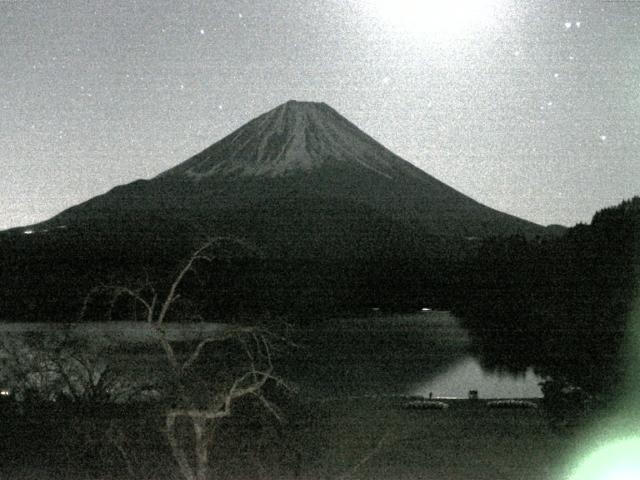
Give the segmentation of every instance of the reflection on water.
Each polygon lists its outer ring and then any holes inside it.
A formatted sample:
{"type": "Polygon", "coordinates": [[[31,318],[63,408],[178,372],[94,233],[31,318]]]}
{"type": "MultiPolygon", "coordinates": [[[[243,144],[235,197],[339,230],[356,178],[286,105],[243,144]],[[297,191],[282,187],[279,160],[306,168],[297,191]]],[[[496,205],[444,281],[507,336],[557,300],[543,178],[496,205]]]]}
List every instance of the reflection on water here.
{"type": "Polygon", "coordinates": [[[292,358],[284,368],[287,377],[299,386],[302,394],[313,397],[343,397],[363,395],[428,395],[467,398],[469,390],[478,390],[480,398],[530,398],[542,396],[538,383],[540,379],[531,370],[520,376],[488,372],[470,353],[471,345],[466,331],[461,327],[457,318],[447,312],[433,312],[326,322],[320,326],[305,330],[299,342],[307,347],[292,358]]]}
{"type": "Polygon", "coordinates": [[[415,395],[429,396],[430,392],[435,397],[451,397],[466,398],[470,390],[477,390],[480,398],[527,398],[542,397],[541,389],[538,384],[541,380],[530,367],[524,374],[516,376],[512,374],[505,373],[489,372],[483,369],[477,359],[469,355],[457,360],[445,371],[436,377],[419,384],[412,389],[410,394],[415,395]]]}

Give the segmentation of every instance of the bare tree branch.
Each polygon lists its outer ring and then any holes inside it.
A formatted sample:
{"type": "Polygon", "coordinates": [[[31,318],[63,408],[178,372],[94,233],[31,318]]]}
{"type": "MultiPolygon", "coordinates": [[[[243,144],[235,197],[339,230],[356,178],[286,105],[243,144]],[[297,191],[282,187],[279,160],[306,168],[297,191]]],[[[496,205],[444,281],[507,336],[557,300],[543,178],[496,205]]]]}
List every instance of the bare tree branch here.
{"type": "Polygon", "coordinates": [[[191,368],[198,359],[206,345],[213,343],[221,343],[233,338],[239,337],[243,333],[251,331],[250,327],[245,328],[234,328],[233,330],[229,331],[223,335],[217,336],[209,336],[201,340],[197,345],[191,354],[183,364],[180,370],[184,373],[191,368]]]}
{"type": "Polygon", "coordinates": [[[211,262],[213,258],[203,254],[203,252],[211,248],[215,244],[215,240],[209,240],[194,252],[185,265],[180,271],[171,285],[168,293],[163,303],[159,314],[155,323],[158,327],[164,322],[166,315],[171,305],[176,301],[178,297],[176,293],[177,289],[182,282],[185,275],[192,270],[194,263],[199,260],[211,262]]]}
{"type": "Polygon", "coordinates": [[[165,421],[166,434],[171,448],[172,453],[185,480],[196,480],[194,471],[185,453],[176,436],[176,420],[178,416],[178,412],[171,411],[167,413],[165,421]]]}

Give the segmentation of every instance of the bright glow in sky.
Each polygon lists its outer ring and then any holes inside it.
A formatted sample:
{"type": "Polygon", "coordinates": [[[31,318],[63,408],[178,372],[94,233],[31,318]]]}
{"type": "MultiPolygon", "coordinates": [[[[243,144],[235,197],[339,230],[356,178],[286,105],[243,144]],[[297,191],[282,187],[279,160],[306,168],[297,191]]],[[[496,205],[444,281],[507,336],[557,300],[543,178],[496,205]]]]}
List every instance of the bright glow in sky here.
{"type": "Polygon", "coordinates": [[[94,0],[0,1],[0,229],[31,225],[121,184],[155,176],[194,155],[253,118],[291,99],[325,102],[392,151],[452,187],[489,206],[541,224],[589,221],[595,211],[640,193],[640,67],[640,1],[564,0],[542,1],[494,0],[204,0],[94,0]]]}
{"type": "Polygon", "coordinates": [[[413,32],[432,36],[446,42],[449,35],[454,36],[471,32],[483,28],[490,28],[495,21],[501,1],[496,0],[371,0],[375,12],[385,20],[398,27],[413,32]]]}

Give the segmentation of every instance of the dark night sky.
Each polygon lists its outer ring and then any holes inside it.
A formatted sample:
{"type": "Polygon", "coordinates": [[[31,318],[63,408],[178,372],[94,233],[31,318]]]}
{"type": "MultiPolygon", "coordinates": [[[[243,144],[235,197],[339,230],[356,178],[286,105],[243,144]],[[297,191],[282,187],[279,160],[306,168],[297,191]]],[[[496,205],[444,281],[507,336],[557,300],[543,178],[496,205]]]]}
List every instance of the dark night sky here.
{"type": "Polygon", "coordinates": [[[170,1],[166,0],[108,0],[104,1],[0,0],[0,164],[3,172],[0,191],[0,228],[34,223],[122,183],[155,175],[193,155],[257,115],[289,99],[326,102],[393,151],[453,187],[490,206],[542,224],[587,222],[596,210],[640,192],[640,1],[566,1],[450,0],[445,1],[385,0],[339,1],[281,0],[170,1]]]}

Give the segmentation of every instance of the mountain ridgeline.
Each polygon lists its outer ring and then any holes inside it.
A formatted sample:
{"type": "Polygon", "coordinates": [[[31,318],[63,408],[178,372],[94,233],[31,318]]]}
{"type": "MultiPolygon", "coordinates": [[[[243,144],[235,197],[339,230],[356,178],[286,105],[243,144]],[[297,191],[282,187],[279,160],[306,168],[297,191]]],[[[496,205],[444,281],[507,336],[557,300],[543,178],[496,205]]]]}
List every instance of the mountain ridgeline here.
{"type": "Polygon", "coordinates": [[[69,209],[44,222],[0,233],[0,250],[4,266],[2,276],[3,318],[45,320],[66,319],[75,314],[89,287],[103,281],[130,283],[148,274],[166,283],[187,255],[204,237],[221,236],[240,239],[251,248],[228,248],[220,259],[207,267],[205,288],[191,287],[205,291],[211,315],[261,311],[281,312],[300,311],[336,312],[383,305],[392,308],[447,302],[456,265],[482,238],[519,234],[529,238],[548,234],[544,227],[486,207],[448,186],[392,153],[326,104],[290,101],[260,116],[193,157],[151,179],[120,186],[69,209]]]}

